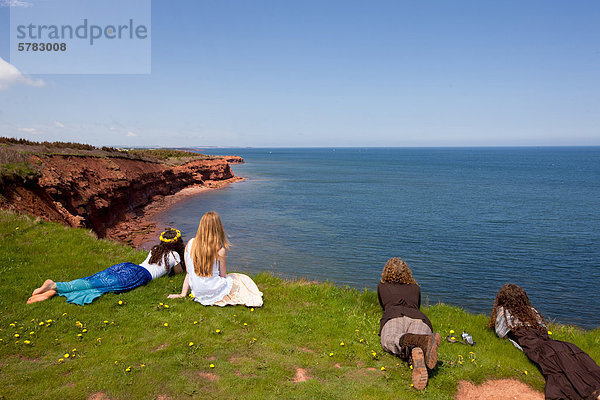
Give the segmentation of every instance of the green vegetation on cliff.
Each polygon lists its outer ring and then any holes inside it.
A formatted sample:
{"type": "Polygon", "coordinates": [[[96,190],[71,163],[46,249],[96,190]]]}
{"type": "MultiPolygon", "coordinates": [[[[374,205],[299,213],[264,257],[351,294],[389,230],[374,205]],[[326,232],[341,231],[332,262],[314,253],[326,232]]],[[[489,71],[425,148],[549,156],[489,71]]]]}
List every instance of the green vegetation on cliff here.
{"type": "MultiPolygon", "coordinates": [[[[24,304],[32,290],[48,278],[65,281],[92,274],[113,264],[124,261],[141,262],[146,254],[113,242],[96,239],[90,232],[0,211],[0,380],[0,398],[47,399],[83,399],[101,391],[109,399],[150,399],[154,398],[183,399],[239,398],[250,399],[276,398],[361,399],[445,399],[452,398],[460,379],[478,383],[490,378],[514,377],[542,391],[545,381],[528,359],[507,341],[498,339],[486,327],[486,315],[473,315],[455,307],[439,304],[424,309],[443,338],[453,330],[458,334],[465,329],[478,343],[473,347],[442,342],[438,366],[433,372],[427,390],[419,392],[410,387],[410,371],[404,362],[382,351],[377,333],[380,311],[375,293],[324,283],[282,280],[264,272],[254,277],[264,295],[264,307],[254,310],[243,307],[204,307],[190,300],[167,300],[165,295],[180,291],[183,276],[164,277],[128,293],[108,294],[83,307],[69,304],[61,297],[30,305],[24,304]],[[293,381],[300,369],[309,378],[301,383],[293,381]]],[[[551,326],[553,337],[577,344],[596,360],[600,361],[600,330],[581,331],[572,327],[551,326]]]]}

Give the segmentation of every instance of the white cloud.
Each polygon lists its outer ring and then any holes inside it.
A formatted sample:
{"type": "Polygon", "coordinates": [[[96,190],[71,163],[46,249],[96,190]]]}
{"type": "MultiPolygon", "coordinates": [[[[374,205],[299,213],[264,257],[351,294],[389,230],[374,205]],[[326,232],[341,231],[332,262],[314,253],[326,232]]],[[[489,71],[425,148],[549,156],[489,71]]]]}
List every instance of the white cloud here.
{"type": "Polygon", "coordinates": [[[0,7],[30,7],[34,4],[28,2],[17,0],[3,0],[1,1],[0,2],[0,7]]]}
{"type": "Polygon", "coordinates": [[[134,133],[135,132],[130,131],[128,132],[127,132],[126,136],[129,137],[134,137],[138,135],[134,133]]]}
{"type": "Polygon", "coordinates": [[[8,89],[11,85],[16,84],[24,84],[32,86],[44,86],[44,82],[40,80],[33,79],[22,74],[17,68],[0,57],[0,90],[4,90],[8,89]]]}
{"type": "Polygon", "coordinates": [[[65,128],[65,125],[62,123],[58,121],[54,121],[54,125],[59,128],[65,128]]]}
{"type": "Polygon", "coordinates": [[[36,134],[41,133],[35,128],[18,128],[18,132],[19,131],[32,134],[36,134]]]}

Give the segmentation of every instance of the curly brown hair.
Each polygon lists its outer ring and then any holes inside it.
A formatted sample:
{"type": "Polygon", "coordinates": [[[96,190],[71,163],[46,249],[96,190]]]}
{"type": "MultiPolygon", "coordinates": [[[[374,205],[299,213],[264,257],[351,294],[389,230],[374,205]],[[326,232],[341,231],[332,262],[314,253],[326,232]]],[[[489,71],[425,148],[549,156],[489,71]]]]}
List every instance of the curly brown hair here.
{"type": "MultiPolygon", "coordinates": [[[[498,307],[503,307],[505,314],[508,309],[513,320],[517,319],[525,326],[534,327],[543,330],[547,329],[541,324],[547,324],[546,320],[537,311],[532,305],[524,289],[517,285],[508,283],[502,286],[495,299],[491,317],[487,327],[494,328],[498,312],[498,307]]],[[[510,329],[517,329],[521,326],[509,326],[510,329]]]]}
{"type": "MultiPolygon", "coordinates": [[[[167,265],[167,258],[170,252],[174,251],[179,254],[182,267],[185,270],[184,252],[185,248],[181,236],[172,242],[166,242],[160,241],[160,243],[152,247],[150,251],[151,255],[149,262],[152,264],[159,264],[164,265],[165,269],[169,269],[167,265]]],[[[162,237],[166,239],[173,239],[177,237],[177,230],[169,228],[164,232],[162,233],[162,237]]],[[[170,275],[174,273],[172,269],[170,271],[170,275]]]]}
{"type": "Polygon", "coordinates": [[[404,284],[417,284],[413,277],[412,272],[408,265],[399,257],[395,257],[389,259],[385,265],[382,274],[381,279],[381,283],[404,284]]]}

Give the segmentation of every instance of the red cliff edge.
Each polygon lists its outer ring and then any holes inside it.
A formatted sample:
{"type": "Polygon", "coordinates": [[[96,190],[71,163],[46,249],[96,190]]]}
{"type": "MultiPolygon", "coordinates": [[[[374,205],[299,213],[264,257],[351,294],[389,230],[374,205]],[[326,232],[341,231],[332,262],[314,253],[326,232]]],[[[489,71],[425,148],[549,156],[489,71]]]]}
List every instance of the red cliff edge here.
{"type": "MultiPolygon", "coordinates": [[[[36,178],[3,186],[0,198],[0,208],[8,209],[41,217],[45,220],[58,222],[74,227],[84,227],[92,229],[99,237],[108,237],[134,243],[128,236],[131,231],[140,230],[140,223],[131,223],[143,216],[145,207],[151,203],[190,187],[219,187],[226,183],[243,180],[232,173],[229,163],[243,163],[242,157],[232,156],[215,159],[191,161],[179,166],[171,166],[161,163],[123,158],[63,155],[46,155],[44,156],[32,156],[30,161],[39,167],[40,175],[36,178]],[[121,232],[114,229],[117,225],[123,228],[121,232]]],[[[145,228],[146,232],[150,224],[146,224],[145,228]]]]}

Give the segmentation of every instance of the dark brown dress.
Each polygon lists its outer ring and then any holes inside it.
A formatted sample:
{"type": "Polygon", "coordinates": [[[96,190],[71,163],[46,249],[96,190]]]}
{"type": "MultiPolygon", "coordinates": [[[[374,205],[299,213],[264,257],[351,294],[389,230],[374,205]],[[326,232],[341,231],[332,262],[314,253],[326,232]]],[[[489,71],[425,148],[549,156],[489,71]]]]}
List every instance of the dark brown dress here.
{"type": "Polygon", "coordinates": [[[537,365],[546,381],[545,390],[545,399],[569,399],[588,399],[594,391],[600,389],[600,368],[592,358],[572,343],[554,340],[549,337],[547,331],[528,326],[524,326],[509,332],[508,337],[517,342],[523,349],[528,358],[537,365]]]}

